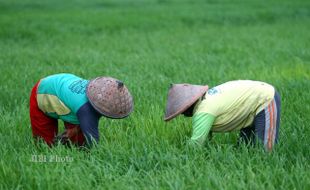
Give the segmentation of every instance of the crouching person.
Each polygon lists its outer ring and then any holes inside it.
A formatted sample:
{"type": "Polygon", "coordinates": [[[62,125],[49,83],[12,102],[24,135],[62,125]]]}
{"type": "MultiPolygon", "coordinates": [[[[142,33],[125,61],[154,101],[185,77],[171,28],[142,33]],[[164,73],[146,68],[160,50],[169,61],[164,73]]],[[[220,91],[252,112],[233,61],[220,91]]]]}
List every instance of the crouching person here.
{"type": "Polygon", "coordinates": [[[98,123],[101,116],[116,119],[126,118],[133,111],[133,99],[130,93],[124,84],[119,80],[109,77],[99,77],[89,81],[81,78],[72,74],[55,74],[42,79],[36,83],[32,90],[30,98],[30,117],[33,137],[36,139],[42,139],[50,146],[59,141],[63,144],[73,144],[79,146],[91,146],[94,141],[97,143],[99,139],[98,123]],[[64,122],[65,130],[63,134],[58,135],[58,118],[64,122]]]}
{"type": "Polygon", "coordinates": [[[240,130],[240,134],[239,141],[252,144],[258,141],[262,142],[267,151],[271,151],[274,145],[278,141],[280,120],[280,96],[273,86],[263,82],[247,80],[237,80],[228,82],[214,87],[210,89],[206,86],[186,84],[173,84],[169,90],[165,116],[164,120],[168,121],[181,114],[185,116],[192,117],[193,132],[190,140],[190,144],[198,144],[203,145],[209,133],[214,132],[228,132],[236,130],[240,130]]]}

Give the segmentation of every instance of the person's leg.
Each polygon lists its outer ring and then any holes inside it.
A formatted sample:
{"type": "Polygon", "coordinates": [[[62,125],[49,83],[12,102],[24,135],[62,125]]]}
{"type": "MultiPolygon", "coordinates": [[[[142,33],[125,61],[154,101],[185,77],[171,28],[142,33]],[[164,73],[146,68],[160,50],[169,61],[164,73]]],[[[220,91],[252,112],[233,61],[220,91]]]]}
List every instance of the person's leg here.
{"type": "Polygon", "coordinates": [[[277,92],[276,92],[274,98],[268,106],[258,114],[256,116],[254,120],[255,132],[256,136],[264,145],[266,150],[271,151],[275,143],[277,143],[278,139],[279,128],[280,120],[280,98],[277,92]]]}
{"type": "Polygon", "coordinates": [[[58,124],[57,120],[49,117],[44,114],[39,108],[37,102],[37,89],[39,82],[33,87],[30,98],[30,117],[32,132],[34,139],[38,139],[42,138],[48,145],[52,145],[53,143],[54,137],[57,135],[58,131],[58,124]]]}
{"type": "Polygon", "coordinates": [[[255,142],[262,143],[263,145],[265,133],[266,118],[265,113],[265,109],[264,109],[255,116],[254,121],[255,134],[256,138],[255,142]]]}
{"type": "Polygon", "coordinates": [[[276,127],[276,132],[275,139],[275,143],[278,143],[279,134],[280,124],[281,107],[281,98],[278,92],[276,90],[275,95],[275,99],[274,97],[275,101],[277,110],[276,127]]]}
{"type": "Polygon", "coordinates": [[[240,133],[238,141],[238,146],[242,143],[253,145],[254,145],[255,139],[255,129],[253,125],[245,128],[242,128],[240,131],[240,133]]]}
{"type": "Polygon", "coordinates": [[[65,134],[70,141],[74,144],[80,146],[82,146],[86,143],[84,135],[81,130],[79,125],[77,124],[73,124],[66,122],[64,122],[64,124],[66,129],[65,134]]]}

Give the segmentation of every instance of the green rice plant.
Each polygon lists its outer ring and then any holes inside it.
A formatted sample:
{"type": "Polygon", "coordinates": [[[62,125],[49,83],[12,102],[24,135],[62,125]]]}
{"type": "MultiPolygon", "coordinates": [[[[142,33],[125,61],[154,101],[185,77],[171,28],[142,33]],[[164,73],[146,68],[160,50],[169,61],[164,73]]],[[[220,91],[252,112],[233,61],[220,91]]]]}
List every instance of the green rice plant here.
{"type": "Polygon", "coordinates": [[[0,189],[206,189],[310,189],[309,137],[310,93],[310,5],[309,1],[280,1],[274,0],[266,2],[255,0],[248,1],[176,0],[122,0],[90,1],[72,0],[68,1],[0,0],[0,78],[2,82],[0,86],[0,189]],[[163,121],[166,100],[169,84],[185,82],[212,86],[234,79],[248,79],[265,81],[274,85],[282,96],[282,111],[280,135],[280,142],[271,154],[265,152],[259,147],[249,148],[245,146],[235,147],[238,133],[218,134],[202,148],[193,149],[185,145],[191,134],[191,120],[180,117],[168,123],[163,121]],[[129,118],[122,120],[113,120],[102,118],[100,122],[100,144],[89,151],[81,151],[75,148],[68,149],[60,145],[51,149],[43,144],[36,146],[32,140],[29,116],[29,97],[32,86],[41,78],[47,75],[61,72],[69,72],[89,79],[102,75],[115,77],[124,81],[134,96],[135,110],[129,118]]]}

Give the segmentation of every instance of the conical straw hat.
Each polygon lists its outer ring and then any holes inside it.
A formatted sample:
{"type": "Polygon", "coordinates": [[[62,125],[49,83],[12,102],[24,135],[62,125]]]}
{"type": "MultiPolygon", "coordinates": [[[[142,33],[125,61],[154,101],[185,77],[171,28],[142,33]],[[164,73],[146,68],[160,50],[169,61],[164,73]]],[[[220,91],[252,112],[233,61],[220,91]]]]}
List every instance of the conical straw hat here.
{"type": "Polygon", "coordinates": [[[168,121],[172,119],[178,115],[182,113],[187,109],[201,97],[208,90],[208,86],[195,85],[187,84],[172,84],[169,90],[168,94],[168,98],[166,107],[166,111],[164,119],[166,121],[168,121]]]}
{"type": "Polygon", "coordinates": [[[87,88],[87,96],[91,104],[98,112],[107,117],[112,118],[118,119],[126,117],[133,111],[133,99],[129,91],[125,85],[120,81],[114,78],[108,77],[99,77],[90,81],[90,82],[87,88]]]}

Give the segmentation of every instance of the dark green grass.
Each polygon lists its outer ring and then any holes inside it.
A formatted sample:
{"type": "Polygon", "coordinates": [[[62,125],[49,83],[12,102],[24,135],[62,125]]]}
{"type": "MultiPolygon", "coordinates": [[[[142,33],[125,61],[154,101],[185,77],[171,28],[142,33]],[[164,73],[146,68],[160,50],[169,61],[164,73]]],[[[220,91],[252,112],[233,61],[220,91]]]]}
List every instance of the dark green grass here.
{"type": "Polygon", "coordinates": [[[103,189],[310,189],[309,155],[310,75],[310,3],[306,1],[172,1],[168,0],[140,1],[32,1],[0,1],[0,101],[0,189],[89,189],[93,187],[103,189]],[[180,117],[168,123],[162,121],[169,83],[187,82],[212,86],[233,79],[249,79],[266,81],[274,85],[282,95],[282,110],[280,142],[272,154],[265,153],[261,148],[235,148],[237,133],[227,134],[215,134],[214,139],[201,149],[194,150],[184,146],[191,133],[191,120],[180,117]],[[125,81],[135,98],[135,111],[128,119],[122,120],[101,119],[100,125],[101,143],[89,152],[85,152],[60,146],[50,149],[43,145],[39,148],[35,147],[32,140],[28,114],[28,100],[30,91],[35,82],[43,76],[61,72],[70,72],[89,79],[100,75],[109,75],[125,81]],[[33,155],[68,157],[74,160],[71,162],[47,162],[37,163],[31,161],[33,155]]]}

